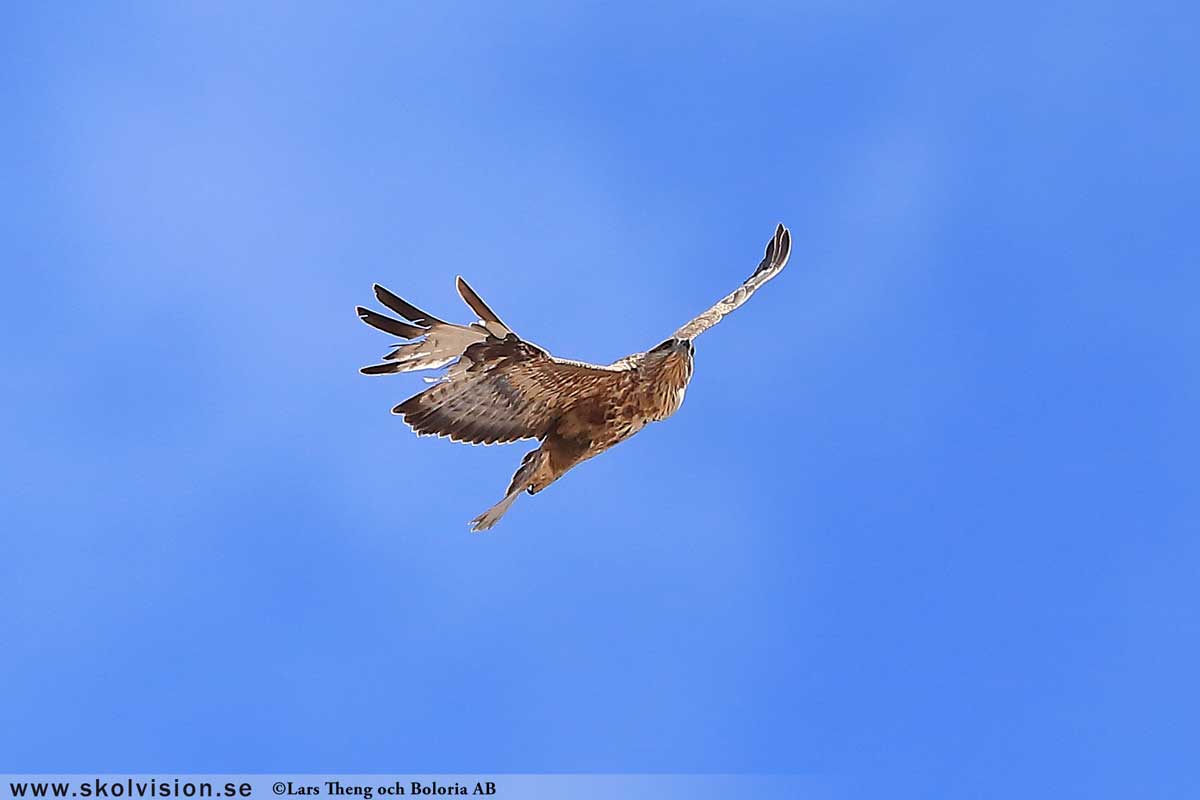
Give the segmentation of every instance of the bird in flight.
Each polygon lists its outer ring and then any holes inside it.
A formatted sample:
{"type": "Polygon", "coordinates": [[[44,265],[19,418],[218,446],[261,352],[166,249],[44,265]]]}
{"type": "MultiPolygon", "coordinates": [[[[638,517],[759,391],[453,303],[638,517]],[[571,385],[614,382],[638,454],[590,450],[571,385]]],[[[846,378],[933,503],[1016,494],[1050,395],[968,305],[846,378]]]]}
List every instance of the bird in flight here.
{"type": "Polygon", "coordinates": [[[479,320],[464,326],[446,322],[421,310],[377,284],[373,287],[378,301],[404,319],[400,320],[360,306],[355,309],[362,322],[409,342],[395,345],[381,363],[360,369],[364,375],[379,375],[450,367],[429,388],[392,408],[419,435],[434,435],[469,444],[507,443],[527,439],[539,440],[541,446],[525,455],[501,500],[469,523],[474,531],[486,531],[496,524],[522,492],[537,494],[574,467],[639,432],[648,423],[666,419],[680,407],[693,372],[694,339],[738,307],[786,266],[790,253],[790,232],[780,223],[766,248],[764,257],[752,275],[734,291],[653,348],[604,366],[558,358],[514,333],[461,277],[456,278],[457,291],[479,320]]]}

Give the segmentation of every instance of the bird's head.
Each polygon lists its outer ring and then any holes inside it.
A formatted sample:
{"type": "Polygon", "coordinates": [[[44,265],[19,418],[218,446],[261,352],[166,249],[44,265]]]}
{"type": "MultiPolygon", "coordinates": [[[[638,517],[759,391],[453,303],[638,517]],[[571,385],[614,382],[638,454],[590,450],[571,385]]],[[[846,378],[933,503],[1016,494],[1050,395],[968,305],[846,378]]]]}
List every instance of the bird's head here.
{"type": "Polygon", "coordinates": [[[673,337],[661,343],[646,353],[642,368],[650,379],[648,383],[651,393],[663,404],[661,417],[656,415],[655,419],[664,419],[678,408],[683,399],[685,389],[692,377],[694,347],[691,339],[682,339],[673,337]]]}
{"type": "Polygon", "coordinates": [[[669,338],[646,353],[644,363],[647,368],[658,370],[664,370],[673,374],[686,375],[689,379],[692,371],[694,348],[691,339],[669,338]]]}
{"type": "Polygon", "coordinates": [[[694,347],[691,339],[687,339],[669,338],[655,347],[646,354],[658,358],[666,358],[672,356],[684,356],[690,358],[694,353],[694,347]]]}

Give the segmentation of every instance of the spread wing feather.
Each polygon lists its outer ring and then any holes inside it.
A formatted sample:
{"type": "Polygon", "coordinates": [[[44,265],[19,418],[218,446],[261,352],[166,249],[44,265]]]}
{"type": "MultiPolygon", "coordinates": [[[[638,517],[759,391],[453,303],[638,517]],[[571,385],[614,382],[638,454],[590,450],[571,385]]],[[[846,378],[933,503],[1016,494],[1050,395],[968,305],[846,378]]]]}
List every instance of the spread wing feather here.
{"type": "Polygon", "coordinates": [[[462,277],[458,276],[456,280],[456,286],[462,299],[480,317],[480,323],[493,335],[499,338],[503,338],[512,332],[472,288],[467,283],[462,277]]]}
{"type": "Polygon", "coordinates": [[[443,321],[417,308],[380,285],[376,283],[373,288],[377,298],[381,303],[396,313],[420,325],[430,327],[440,324],[448,324],[443,321]]]}
{"type": "Polygon", "coordinates": [[[360,318],[367,324],[377,329],[405,339],[415,339],[427,333],[428,329],[392,318],[363,307],[359,306],[355,308],[360,318]]]}
{"type": "Polygon", "coordinates": [[[745,303],[753,293],[782,270],[786,264],[790,255],[791,244],[790,233],[783,225],[779,224],[772,238],[767,244],[764,257],[752,275],[740,286],[712,307],[677,330],[672,337],[678,339],[693,339],[716,324],[725,316],[745,303]]]}
{"type": "Polygon", "coordinates": [[[487,330],[478,325],[464,326],[448,323],[421,310],[379,285],[375,285],[374,289],[377,298],[382,304],[408,321],[401,321],[359,306],[356,311],[360,319],[367,324],[392,335],[414,341],[396,346],[384,359],[384,363],[361,368],[360,373],[371,375],[388,374],[443,367],[455,360],[472,344],[485,340],[489,334],[487,330]]]}

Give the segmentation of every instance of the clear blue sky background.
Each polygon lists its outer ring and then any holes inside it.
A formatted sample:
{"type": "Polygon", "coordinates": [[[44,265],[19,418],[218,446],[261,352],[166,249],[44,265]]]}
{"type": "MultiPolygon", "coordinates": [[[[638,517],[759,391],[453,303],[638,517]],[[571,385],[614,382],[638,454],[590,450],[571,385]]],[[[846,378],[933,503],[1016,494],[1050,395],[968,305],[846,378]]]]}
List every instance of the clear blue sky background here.
{"type": "Polygon", "coordinates": [[[892,796],[1186,797],[1200,790],[1200,549],[1197,481],[1200,321],[1198,12],[1151,3],[1083,3],[970,8],[946,4],[454,5],[14,5],[3,30],[3,357],[0,770],[383,771],[776,771],[880,778],[892,796]],[[423,387],[417,379],[358,376],[389,342],[353,316],[378,280],[442,317],[465,318],[451,283],[462,272],[517,331],[560,355],[606,362],[655,343],[746,277],[777,220],[791,225],[796,245],[787,271],[697,344],[697,372],[682,411],[518,505],[492,534],[469,535],[465,522],[498,498],[527,445],[478,449],[412,436],[388,408],[423,387]]]}

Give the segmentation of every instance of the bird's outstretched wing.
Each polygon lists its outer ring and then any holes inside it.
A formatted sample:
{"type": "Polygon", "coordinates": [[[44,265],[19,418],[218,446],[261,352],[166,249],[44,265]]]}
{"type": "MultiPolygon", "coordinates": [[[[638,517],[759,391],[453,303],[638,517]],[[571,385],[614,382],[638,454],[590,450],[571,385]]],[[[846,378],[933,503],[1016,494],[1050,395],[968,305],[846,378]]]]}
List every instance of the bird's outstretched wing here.
{"type": "Polygon", "coordinates": [[[457,282],[459,293],[481,320],[466,326],[446,322],[418,309],[377,284],[374,291],[380,302],[408,321],[398,320],[358,306],[358,316],[368,325],[402,338],[415,340],[398,346],[379,364],[362,368],[363,374],[378,375],[450,366],[446,374],[430,388],[393,408],[419,434],[446,436],[455,441],[487,444],[544,438],[564,411],[585,398],[595,398],[618,392],[625,370],[557,359],[513,333],[461,277],[457,282]]]}
{"type": "Polygon", "coordinates": [[[782,270],[786,264],[790,255],[791,244],[790,231],[780,223],[767,245],[764,257],[752,275],[739,287],[712,307],[677,330],[672,337],[678,339],[693,339],[716,324],[725,316],[746,302],[753,293],[782,270]]]}
{"type": "Polygon", "coordinates": [[[563,412],[583,400],[608,396],[619,391],[623,371],[555,359],[541,349],[511,334],[504,339],[491,338],[468,347],[459,361],[450,368],[444,380],[393,408],[419,434],[446,436],[455,441],[488,444],[543,438],[549,434],[563,412]]]}

